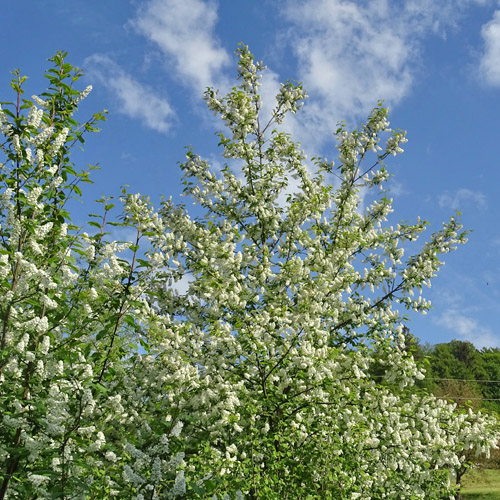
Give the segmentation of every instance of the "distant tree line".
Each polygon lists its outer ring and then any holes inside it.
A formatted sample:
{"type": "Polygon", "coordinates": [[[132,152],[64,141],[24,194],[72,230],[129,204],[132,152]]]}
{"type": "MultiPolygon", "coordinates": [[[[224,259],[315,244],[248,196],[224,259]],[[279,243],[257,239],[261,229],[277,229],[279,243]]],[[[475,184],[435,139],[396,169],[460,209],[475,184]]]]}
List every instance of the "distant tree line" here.
{"type": "MultiPolygon", "coordinates": [[[[487,413],[500,416],[500,348],[488,348],[478,349],[469,341],[453,340],[447,343],[432,344],[428,343],[422,344],[419,339],[410,332],[406,326],[403,330],[406,351],[411,354],[419,367],[425,369],[425,378],[417,381],[413,387],[413,391],[420,395],[430,393],[439,398],[455,404],[458,412],[470,409],[474,412],[487,413]]],[[[490,456],[486,458],[477,456],[473,450],[466,453],[467,457],[463,467],[458,468],[455,472],[460,478],[471,464],[486,468],[500,468],[500,442],[499,447],[491,450],[490,456]]],[[[385,368],[387,352],[376,354],[378,360],[372,367],[371,374],[381,385],[385,384],[385,368]]]]}
{"type": "Polygon", "coordinates": [[[482,409],[495,412],[500,415],[500,348],[488,348],[478,349],[470,342],[457,340],[433,345],[421,345],[413,338],[408,337],[410,347],[413,351],[414,358],[426,369],[426,378],[420,382],[420,386],[424,386],[437,396],[452,400],[460,407],[467,406],[473,409],[482,409]]]}
{"type": "MultiPolygon", "coordinates": [[[[454,402],[459,410],[469,408],[474,411],[480,411],[500,415],[500,348],[486,348],[478,349],[469,341],[453,340],[447,343],[431,344],[420,344],[417,338],[406,329],[407,347],[412,353],[416,361],[426,369],[426,376],[424,380],[417,382],[417,387],[421,390],[432,392],[436,396],[454,402]]],[[[500,468],[500,442],[499,448],[491,450],[491,456],[486,459],[479,459],[471,455],[470,459],[480,466],[490,468],[500,468]]]]}

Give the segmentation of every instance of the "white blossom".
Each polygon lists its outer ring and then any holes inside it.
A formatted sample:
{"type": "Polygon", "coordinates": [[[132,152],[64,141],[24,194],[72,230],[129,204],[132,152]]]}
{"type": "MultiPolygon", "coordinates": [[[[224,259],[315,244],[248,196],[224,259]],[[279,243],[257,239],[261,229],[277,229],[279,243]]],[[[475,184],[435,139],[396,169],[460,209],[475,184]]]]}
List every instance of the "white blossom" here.
{"type": "Polygon", "coordinates": [[[40,107],[45,108],[47,107],[47,103],[42,99],[35,95],[32,95],[32,98],[40,107]]]}
{"type": "Polygon", "coordinates": [[[88,85],[77,97],[73,99],[73,103],[76,104],[77,104],[87,97],[89,95],[93,88],[92,85],[88,85]]]}

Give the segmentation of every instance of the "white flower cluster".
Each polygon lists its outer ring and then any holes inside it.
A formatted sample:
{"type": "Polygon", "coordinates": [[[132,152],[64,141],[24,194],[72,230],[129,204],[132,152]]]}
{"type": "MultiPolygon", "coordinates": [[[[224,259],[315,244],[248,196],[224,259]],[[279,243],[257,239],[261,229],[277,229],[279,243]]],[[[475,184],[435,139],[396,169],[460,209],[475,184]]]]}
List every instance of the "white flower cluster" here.
{"type": "Polygon", "coordinates": [[[13,147],[15,151],[18,155],[21,154],[21,148],[20,139],[18,134],[14,134],[12,138],[12,141],[13,147]]]}
{"type": "Polygon", "coordinates": [[[55,156],[59,151],[61,147],[65,144],[67,136],[70,130],[66,127],[64,127],[62,131],[56,136],[49,150],[49,153],[53,156],[55,156]]]}
{"type": "Polygon", "coordinates": [[[35,103],[42,108],[47,108],[47,102],[35,95],[32,95],[32,98],[35,103]]]}
{"type": "Polygon", "coordinates": [[[74,104],[78,104],[89,95],[93,88],[92,85],[88,85],[76,98],[73,98],[73,102],[74,104]]]}
{"type": "Polygon", "coordinates": [[[44,112],[42,108],[37,108],[36,106],[32,106],[30,109],[27,119],[27,121],[28,125],[37,128],[39,127],[44,114],[44,112]]]}
{"type": "Polygon", "coordinates": [[[276,97],[277,107],[273,112],[273,118],[278,124],[282,123],[284,118],[288,112],[295,113],[302,107],[304,100],[308,97],[301,85],[295,85],[291,82],[284,84],[280,84],[280,90],[276,97]]]}
{"type": "Polygon", "coordinates": [[[7,137],[11,136],[12,132],[12,126],[9,121],[4,111],[0,104],[0,131],[3,135],[7,137]]]}
{"type": "Polygon", "coordinates": [[[54,130],[54,126],[43,127],[42,130],[36,135],[35,135],[30,139],[29,144],[33,145],[34,147],[38,147],[42,145],[52,134],[54,130]]]}

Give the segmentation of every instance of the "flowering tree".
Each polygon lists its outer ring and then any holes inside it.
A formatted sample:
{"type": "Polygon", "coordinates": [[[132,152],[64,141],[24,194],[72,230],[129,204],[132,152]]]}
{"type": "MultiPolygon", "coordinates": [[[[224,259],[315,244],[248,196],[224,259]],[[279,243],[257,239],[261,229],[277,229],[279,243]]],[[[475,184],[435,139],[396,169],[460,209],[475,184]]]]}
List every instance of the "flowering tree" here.
{"type": "MultiPolygon", "coordinates": [[[[159,394],[150,391],[149,381],[156,368],[154,359],[138,355],[136,331],[141,320],[141,298],[144,287],[136,273],[138,244],[142,231],[137,225],[137,242],[124,244],[106,241],[105,222],[112,203],[104,199],[102,217],[90,223],[97,228],[94,236],[83,233],[73,226],[66,208],[70,197],[81,196],[81,182],[89,182],[89,171],[78,172],[70,161],[70,149],[76,143],[84,143],[85,132],[95,132],[97,123],[105,118],[101,112],[80,126],[74,116],[80,101],[89,94],[91,86],[81,92],[72,88],[82,73],[64,61],[65,54],[59,53],[52,60],[54,67],[46,73],[50,86],[46,92],[29,100],[23,99],[24,78],[16,71],[12,85],[18,99],[0,111],[1,151],[4,157],[0,173],[2,188],[0,199],[0,486],[0,499],[85,498],[172,498],[185,492],[183,471],[177,469],[182,461],[182,454],[170,452],[169,447],[179,434],[181,424],[167,422],[168,409],[159,394]],[[130,254],[128,259],[118,257],[127,248],[130,254]]],[[[133,221],[128,219],[119,224],[134,226],[133,221]]]]}
{"type": "Polygon", "coordinates": [[[264,67],[243,47],[238,50],[240,85],[223,98],[211,89],[204,94],[208,107],[223,119],[228,131],[219,133],[223,156],[229,163],[219,172],[212,171],[206,162],[190,151],[184,164],[185,191],[205,213],[192,219],[184,208],[165,201],[159,212],[159,223],[164,229],[153,239],[150,260],[158,269],[153,286],[150,325],[156,324],[161,357],[170,368],[164,375],[174,414],[185,422],[186,449],[200,449],[200,442],[207,443],[199,463],[189,460],[190,469],[202,469],[204,464],[220,472],[212,481],[215,492],[240,490],[250,498],[434,498],[451,494],[450,471],[464,460],[464,449],[486,452],[496,441],[493,422],[482,416],[455,412],[453,407],[431,397],[417,396],[412,389],[413,380],[423,377],[405,348],[400,315],[393,305],[426,313],[430,305],[420,294],[442,264],[438,258],[466,240],[464,231],[454,217],[426,242],[418,253],[403,262],[404,242],[415,241],[427,226],[424,221],[392,227],[385,221],[392,210],[390,200],[381,189],[390,175],[382,161],[403,151],[400,145],[406,141],[404,132],[390,130],[385,108],[374,109],[366,124],[351,133],[341,126],[338,131],[339,166],[317,158],[308,167],[298,146],[278,128],[286,113],[296,113],[305,95],[301,85],[282,84],[272,116],[262,117],[259,79],[264,67]],[[384,377],[375,381],[368,375],[372,364],[384,359],[384,377]],[[175,282],[183,278],[190,283],[186,294],[175,293],[175,282]],[[373,202],[363,210],[361,192],[373,202]]]}
{"type": "Polygon", "coordinates": [[[464,463],[466,449],[486,454],[499,438],[496,422],[411,390],[415,380],[423,377],[404,345],[402,318],[394,304],[424,312],[431,306],[420,294],[442,264],[438,257],[466,240],[460,224],[453,218],[404,262],[405,242],[417,240],[427,223],[388,225],[391,202],[381,190],[389,176],[383,160],[402,151],[405,133],[390,131],[386,110],[380,105],[359,129],[349,133],[343,126],[337,130],[339,166],[316,157],[309,165],[299,147],[279,127],[287,113],[296,113],[306,95],[300,85],[282,84],[272,116],[262,117],[259,81],[263,68],[243,46],[237,51],[240,84],[224,97],[209,89],[205,94],[207,105],[224,120],[228,131],[220,133],[220,145],[228,164],[218,173],[190,150],[182,167],[185,173],[185,194],[199,204],[201,215],[192,218],[184,207],[165,200],[157,212],[146,197],[124,193],[121,226],[136,228],[135,242],[106,242],[106,226],[112,203],[103,199],[103,216],[92,222],[97,234],[87,235],[71,225],[65,205],[70,195],[80,195],[79,181],[88,181],[88,172],[77,173],[68,159],[71,145],[104,116],[99,113],[81,127],[72,116],[84,95],[71,87],[80,75],[58,54],[48,75],[52,87],[33,102],[21,100],[23,78],[16,77],[17,104],[1,113],[3,142],[1,242],[1,303],[0,394],[0,498],[162,498],[289,499],[304,498],[361,499],[450,497],[454,492],[451,473],[464,463]],[[361,193],[373,202],[363,210],[361,193]],[[371,376],[375,363],[380,377],[371,376]]]}

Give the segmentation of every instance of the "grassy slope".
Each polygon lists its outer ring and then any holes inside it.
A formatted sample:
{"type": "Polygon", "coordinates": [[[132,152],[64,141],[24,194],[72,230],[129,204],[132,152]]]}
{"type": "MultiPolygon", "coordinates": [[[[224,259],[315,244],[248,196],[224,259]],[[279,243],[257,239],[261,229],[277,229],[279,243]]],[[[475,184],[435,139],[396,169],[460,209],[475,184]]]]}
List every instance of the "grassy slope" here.
{"type": "Polygon", "coordinates": [[[472,470],[465,475],[462,482],[462,494],[464,500],[496,500],[500,499],[500,470],[488,470],[472,470]]]}

